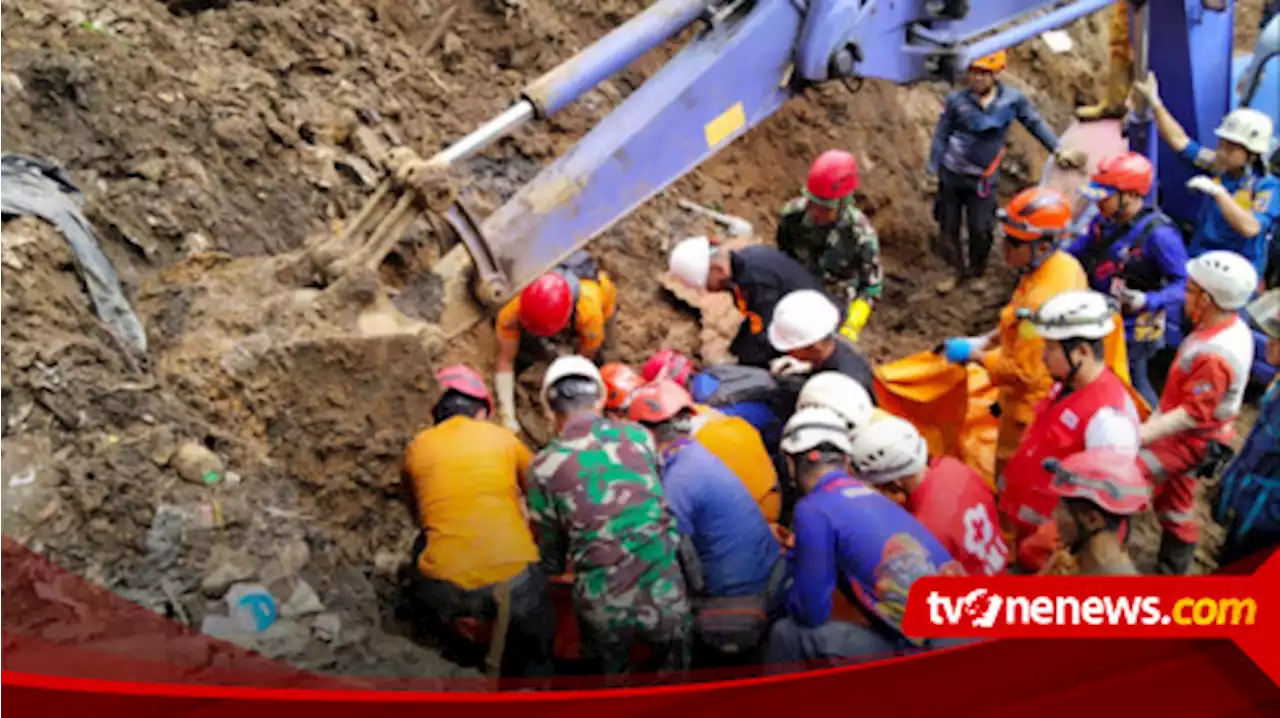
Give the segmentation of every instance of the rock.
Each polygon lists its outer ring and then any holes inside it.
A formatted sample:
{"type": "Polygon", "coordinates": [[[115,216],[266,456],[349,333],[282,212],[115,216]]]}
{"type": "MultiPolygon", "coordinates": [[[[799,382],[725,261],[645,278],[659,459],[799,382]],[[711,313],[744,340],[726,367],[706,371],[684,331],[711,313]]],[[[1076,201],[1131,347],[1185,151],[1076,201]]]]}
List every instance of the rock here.
{"type": "Polygon", "coordinates": [[[451,32],[447,32],[444,36],[441,47],[443,56],[450,59],[455,59],[461,56],[465,49],[463,40],[458,36],[451,32]]]}
{"type": "Polygon", "coordinates": [[[149,458],[159,467],[165,467],[169,465],[178,448],[177,440],[171,428],[167,426],[159,426],[150,433],[147,438],[147,449],[149,458]]]}
{"type": "Polygon", "coordinates": [[[380,177],[376,169],[363,159],[355,155],[347,155],[334,160],[334,166],[341,174],[364,188],[373,188],[380,182],[380,177]]]}
{"type": "Polygon", "coordinates": [[[389,576],[397,574],[402,566],[407,563],[407,559],[401,553],[387,550],[380,550],[375,555],[374,559],[375,573],[380,575],[389,576]]]}
{"type": "Polygon", "coordinates": [[[305,540],[295,539],[282,544],[278,549],[276,555],[264,569],[262,575],[264,582],[271,583],[294,576],[310,561],[310,550],[305,540]]]}
{"type": "Polygon", "coordinates": [[[325,608],[312,587],[304,581],[298,580],[288,600],[280,609],[280,616],[285,617],[293,617],[313,614],[323,612],[325,608]]]}
{"type": "Polygon", "coordinates": [[[341,619],[337,614],[331,613],[322,613],[315,618],[312,625],[312,629],[316,637],[320,640],[327,642],[334,642],[337,638],[340,632],[341,626],[341,619]]]}
{"type": "Polygon", "coordinates": [[[257,563],[247,552],[235,551],[220,545],[214,548],[209,564],[212,568],[206,573],[201,583],[201,589],[207,596],[216,597],[224,594],[231,585],[254,578],[257,571],[257,563]]]}
{"type": "Polygon", "coordinates": [[[172,458],[171,462],[178,474],[183,480],[193,483],[205,485],[212,485],[221,481],[224,468],[222,460],[204,445],[193,441],[188,441],[180,446],[172,458]]]}
{"type": "Polygon", "coordinates": [[[189,256],[210,251],[213,246],[212,241],[205,235],[199,232],[190,232],[185,235],[182,244],[182,251],[185,255],[189,256]]]}

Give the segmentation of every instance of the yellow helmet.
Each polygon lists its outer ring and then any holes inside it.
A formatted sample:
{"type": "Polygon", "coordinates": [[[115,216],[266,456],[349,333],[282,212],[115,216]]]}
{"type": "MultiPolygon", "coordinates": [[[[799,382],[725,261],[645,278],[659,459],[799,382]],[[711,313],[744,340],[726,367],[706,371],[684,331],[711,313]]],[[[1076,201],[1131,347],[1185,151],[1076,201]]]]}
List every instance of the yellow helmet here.
{"type": "Polygon", "coordinates": [[[1001,50],[977,59],[970,64],[970,68],[984,70],[991,72],[999,72],[1006,68],[1008,58],[1007,51],[1001,50]]]}

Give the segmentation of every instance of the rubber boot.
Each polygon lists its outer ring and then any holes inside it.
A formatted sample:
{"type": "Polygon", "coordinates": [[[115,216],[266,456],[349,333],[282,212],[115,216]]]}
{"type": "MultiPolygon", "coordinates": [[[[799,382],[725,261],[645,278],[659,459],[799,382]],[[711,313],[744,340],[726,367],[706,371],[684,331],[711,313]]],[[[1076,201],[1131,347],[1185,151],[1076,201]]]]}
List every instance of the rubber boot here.
{"type": "Polygon", "coordinates": [[[1106,83],[1104,87],[1101,100],[1098,104],[1079,108],[1076,113],[1078,119],[1085,121],[1122,118],[1127,114],[1126,101],[1129,92],[1132,73],[1132,48],[1130,38],[1129,9],[1126,1],[1113,4],[1111,12],[1111,21],[1108,29],[1109,43],[1109,58],[1106,83]]]}
{"type": "Polygon", "coordinates": [[[1159,548],[1155,570],[1156,575],[1186,575],[1190,567],[1194,554],[1196,544],[1181,540],[1166,529],[1163,533],[1159,548]]]}

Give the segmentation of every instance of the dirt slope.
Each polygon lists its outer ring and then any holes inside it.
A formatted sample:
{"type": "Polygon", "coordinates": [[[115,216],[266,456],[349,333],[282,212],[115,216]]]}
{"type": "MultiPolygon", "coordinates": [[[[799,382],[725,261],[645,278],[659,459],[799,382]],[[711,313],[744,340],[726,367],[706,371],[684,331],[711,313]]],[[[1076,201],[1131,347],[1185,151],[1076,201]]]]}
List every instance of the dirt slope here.
{"type": "MultiPolygon", "coordinates": [[[[447,360],[491,368],[492,331],[484,324],[434,358],[407,334],[370,334],[359,313],[377,296],[373,276],[354,276],[323,292],[293,281],[287,254],[358,207],[381,172],[367,157],[370,138],[430,154],[503,109],[523,85],[643,8],[638,0],[523,0],[417,0],[278,0],[274,2],[26,0],[4,6],[4,148],[63,162],[89,198],[87,208],[150,333],[151,357],[127,355],[92,316],[63,241],[50,228],[30,220],[5,225],[3,357],[4,531],[67,567],[151,608],[195,624],[226,611],[220,596],[235,580],[258,580],[283,603],[305,582],[323,606],[286,619],[265,639],[236,638],[307,668],[357,674],[452,675],[463,672],[432,649],[406,640],[390,597],[414,531],[398,501],[397,457],[432,405],[431,370],[447,360]],[[224,463],[216,484],[179,478],[207,450],[224,463]]],[[[829,146],[852,149],[863,165],[863,204],[881,232],[888,267],[887,298],[864,344],[878,360],[923,348],[940,336],[973,331],[990,320],[1010,278],[981,296],[937,300],[928,287],[941,276],[926,247],[933,226],[918,183],[944,86],[896,88],[870,81],[858,95],[836,86],[813,90],[593,244],[604,266],[623,279],[614,357],[635,362],[661,344],[697,351],[698,325],[663,299],[656,278],[671,239],[711,229],[675,207],[679,195],[747,217],[768,238],[779,206],[796,191],[810,158],[829,146]]],[[[496,206],[662,63],[670,48],[653,53],[558,117],[505,139],[470,163],[475,178],[464,196],[482,211],[496,206]]],[[[1038,40],[1018,49],[1007,80],[1027,91],[1059,129],[1066,125],[1072,105],[1092,91],[1091,71],[1103,57],[1097,18],[1073,26],[1077,55],[1053,58],[1038,40]]],[[[1017,129],[1001,189],[1006,193],[1035,179],[1045,154],[1017,129]]],[[[526,388],[537,384],[537,366],[521,375],[526,388]]]]}

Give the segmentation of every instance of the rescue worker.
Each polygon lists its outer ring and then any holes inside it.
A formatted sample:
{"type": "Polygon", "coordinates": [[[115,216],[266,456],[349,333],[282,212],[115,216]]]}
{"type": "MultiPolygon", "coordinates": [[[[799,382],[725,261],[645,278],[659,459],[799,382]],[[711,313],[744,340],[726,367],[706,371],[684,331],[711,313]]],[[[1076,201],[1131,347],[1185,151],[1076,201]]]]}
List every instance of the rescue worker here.
{"type": "Polygon", "coordinates": [[[836,371],[851,377],[869,391],[873,388],[874,377],[870,363],[853,345],[838,335],[841,320],[838,309],[826,294],[813,290],[797,290],[783,297],[777,305],[768,328],[768,338],[774,350],[787,354],[771,363],[771,371],[778,376],[805,375],[825,371],[836,371]]]}
{"type": "Polygon", "coordinates": [[[1154,486],[1154,507],[1164,530],[1157,559],[1158,574],[1185,574],[1199,538],[1199,527],[1194,517],[1195,475],[1231,436],[1232,426],[1240,411],[1254,355],[1254,340],[1248,325],[1237,313],[1247,303],[1259,280],[1255,268],[1246,258],[1232,251],[1209,251],[1189,261],[1185,310],[1194,328],[1178,349],[1157,409],[1141,427],[1141,468],[1154,486]]]}
{"type": "Polygon", "coordinates": [[[1076,453],[1062,459],[1046,459],[1044,469],[1052,474],[1049,488],[1059,500],[1053,514],[1060,537],[1074,559],[1080,575],[1139,575],[1125,548],[1125,537],[1130,519],[1145,509],[1150,499],[1150,488],[1129,453],[1095,449],[1076,453]]]}
{"type": "MultiPolygon", "coordinates": [[[[1276,376],[1261,399],[1258,417],[1238,454],[1223,474],[1219,497],[1215,509],[1215,520],[1226,528],[1227,535],[1218,556],[1219,566],[1226,566],[1257,551],[1280,544],[1280,376],[1276,376]]],[[[1280,288],[1271,290],[1251,303],[1247,309],[1256,323],[1269,337],[1266,346],[1266,356],[1269,363],[1280,366],[1280,288]]]]}
{"type": "MultiPolygon", "coordinates": [[[[1029,538],[1052,516],[1058,498],[1048,490],[1051,477],[1043,467],[1045,458],[1063,459],[1081,451],[1108,448],[1134,459],[1138,451],[1139,414],[1127,387],[1106,365],[1102,342],[1114,329],[1113,310],[1106,296],[1089,290],[1064,292],[1045,302],[1033,319],[1034,329],[1043,340],[1043,363],[1055,383],[1049,395],[1034,408],[1034,418],[1013,455],[998,477],[1000,488],[998,504],[1007,536],[1011,532],[1015,548],[1029,538]]],[[[1035,572],[1045,557],[1024,554],[1015,556],[1023,569],[1035,572]]]]}
{"type": "Polygon", "coordinates": [[[496,320],[497,351],[495,379],[501,421],[509,429],[517,433],[522,430],[515,414],[514,373],[523,333],[544,339],[554,337],[570,329],[577,333],[577,353],[595,360],[605,340],[605,326],[616,312],[616,288],[607,273],[600,269],[592,256],[579,250],[554,269],[535,280],[500,310],[496,320]]]}
{"type": "Polygon", "coordinates": [[[995,499],[981,475],[958,459],[948,456],[930,458],[926,441],[910,422],[893,415],[887,415],[868,424],[853,437],[851,459],[855,475],[910,512],[972,576],[994,576],[1003,572],[1008,562],[1008,549],[999,532],[995,499]]]}
{"type": "Polygon", "coordinates": [[[692,360],[673,349],[663,348],[653,353],[646,361],[642,367],[641,374],[645,382],[653,381],[661,377],[670,378],[682,387],[688,389],[689,381],[695,369],[692,360]]]}
{"type": "Polygon", "coordinates": [[[1194,258],[1208,251],[1225,250],[1238,253],[1251,262],[1260,277],[1266,275],[1267,241],[1271,227],[1280,217],[1280,180],[1265,173],[1263,161],[1271,151],[1273,124],[1268,116],[1257,110],[1245,107],[1235,109],[1225,116],[1215,131],[1218,141],[1216,150],[1204,147],[1190,137],[1162,102],[1154,73],[1134,85],[1134,94],[1147,102],[1152,109],[1160,137],[1185,161],[1207,174],[1198,175],[1187,182],[1188,188],[1207,195],[1209,200],[1201,205],[1189,246],[1189,256],[1194,258]]]}
{"type": "Polygon", "coordinates": [[[1085,274],[1077,259],[1056,247],[1071,221],[1071,205],[1059,192],[1040,188],[1029,188],[1017,194],[1000,214],[1006,241],[1004,252],[1006,262],[1017,270],[1021,276],[1010,300],[1001,311],[998,327],[984,336],[946,339],[941,348],[948,361],[959,363],[973,361],[982,362],[998,392],[997,409],[1000,421],[995,458],[995,476],[1000,477],[1004,465],[1013,454],[1034,414],[1033,409],[1050,391],[1054,382],[1043,362],[1043,342],[1030,319],[1046,301],[1062,292],[1088,288],[1085,274]]]}
{"type": "Polygon", "coordinates": [[[835,371],[824,371],[811,375],[802,387],[796,401],[796,410],[817,407],[827,408],[837,414],[844,422],[852,441],[860,430],[871,422],[876,411],[875,404],[871,393],[861,384],[846,374],[835,371]]]}
{"type": "Polygon", "coordinates": [[[868,320],[874,303],[881,294],[883,278],[877,234],[869,219],[854,205],[854,193],[858,185],[858,170],[854,154],[839,150],[830,150],[820,155],[810,167],[803,195],[790,201],[783,207],[775,239],[776,246],[802,263],[816,276],[822,277],[832,295],[847,302],[846,319],[840,330],[842,335],[855,342],[868,320]]]}
{"type": "Polygon", "coordinates": [[[594,670],[611,676],[632,672],[684,670],[689,662],[689,604],[677,554],[679,539],[674,520],[668,512],[659,476],[660,457],[651,435],[637,424],[604,419],[605,386],[595,365],[583,356],[573,355],[556,359],[545,373],[541,399],[559,434],[533,459],[528,496],[529,515],[545,572],[557,576],[570,568],[574,574],[573,599],[580,632],[582,659],[594,670]],[[647,646],[652,665],[632,665],[633,645],[647,646]]]}
{"type": "Polygon", "coordinates": [[[1108,65],[1100,102],[1095,105],[1077,108],[1076,115],[1080,120],[1121,119],[1127,114],[1126,102],[1133,73],[1133,50],[1130,35],[1130,2],[1117,2],[1112,5],[1109,15],[1108,36],[1108,65]]]}
{"type": "Polygon", "coordinates": [[[617,362],[609,362],[600,367],[600,373],[606,389],[606,397],[604,411],[606,417],[612,419],[625,419],[632,394],[647,382],[644,378],[628,365],[617,362]]]}
{"type": "Polygon", "coordinates": [[[1119,298],[1123,312],[1131,382],[1148,403],[1154,407],[1159,398],[1151,379],[1148,364],[1164,346],[1167,325],[1180,326],[1182,301],[1185,291],[1187,254],[1181,233],[1173,222],[1157,208],[1145,206],[1144,199],[1152,190],[1154,171],[1149,159],[1138,153],[1128,152],[1103,158],[1082,194],[1096,202],[1098,213],[1085,233],[1075,239],[1067,250],[1083,264],[1091,289],[1119,298]]]}
{"type": "Polygon", "coordinates": [[[788,293],[801,289],[823,290],[821,283],[796,260],[777,249],[756,244],[732,251],[716,248],[706,236],[683,240],[670,254],[669,268],[672,275],[688,286],[712,292],[732,291],[737,309],[746,317],[729,348],[742,365],[765,367],[780,354],[770,346],[764,334],[778,302],[788,293]]]}
{"type": "Polygon", "coordinates": [[[985,272],[992,243],[996,217],[997,202],[994,191],[1009,129],[1016,119],[1053,155],[1060,166],[1082,168],[1087,159],[1082,152],[1062,148],[1057,137],[1026,96],[996,79],[1007,64],[1007,52],[1000,51],[973,61],[967,72],[968,86],[947,96],[932,139],[925,180],[925,192],[936,194],[934,214],[939,226],[943,248],[956,272],[955,278],[939,285],[938,290],[945,294],[967,279],[980,279],[985,272]],[[961,237],[961,223],[967,224],[969,262],[966,270],[965,251],[961,237]]]}
{"type": "Polygon", "coordinates": [[[409,506],[416,524],[423,529],[413,549],[420,578],[414,592],[417,602],[443,625],[473,637],[476,623],[494,620],[486,671],[503,676],[551,676],[556,617],[548,594],[548,578],[539,566],[538,550],[524,516],[523,490],[533,456],[512,432],[489,422],[494,402],[480,375],[465,365],[453,365],[435,374],[443,394],[432,409],[434,426],[419,433],[408,446],[403,459],[403,474],[413,499],[409,506]],[[473,630],[460,630],[469,623],[473,630]]]}
{"type": "Polygon", "coordinates": [[[846,420],[827,408],[813,407],[800,410],[787,423],[782,444],[793,477],[805,493],[795,507],[793,546],[787,555],[789,587],[786,602],[786,616],[772,627],[766,654],[767,663],[780,663],[851,657],[880,657],[929,645],[903,635],[900,625],[912,584],[922,576],[963,574],[963,570],[932,535],[909,513],[850,474],[849,458],[852,452],[846,420]],[[831,620],[833,592],[838,588],[868,615],[870,626],[831,620]]]}
{"type": "Polygon", "coordinates": [[[662,458],[662,487],[681,538],[680,557],[694,610],[695,664],[717,665],[752,656],[764,637],[771,589],[782,580],[779,546],[753,498],[727,465],[694,439],[692,396],[671,379],[660,379],[639,389],[630,404],[629,419],[645,426],[653,434],[662,458]]]}

